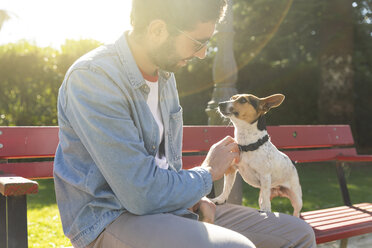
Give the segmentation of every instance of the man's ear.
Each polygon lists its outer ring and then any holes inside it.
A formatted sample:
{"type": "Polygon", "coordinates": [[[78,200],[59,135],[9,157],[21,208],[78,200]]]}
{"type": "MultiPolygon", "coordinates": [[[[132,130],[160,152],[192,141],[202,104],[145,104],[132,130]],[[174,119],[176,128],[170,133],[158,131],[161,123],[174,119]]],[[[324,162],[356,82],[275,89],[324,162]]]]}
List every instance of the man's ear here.
{"type": "Polygon", "coordinates": [[[167,28],[167,24],[162,20],[159,19],[151,21],[148,27],[147,34],[151,41],[155,43],[161,43],[165,41],[168,38],[169,34],[167,28]]]}
{"type": "Polygon", "coordinates": [[[285,97],[283,94],[275,94],[264,98],[260,98],[259,105],[259,110],[263,112],[264,114],[268,112],[271,108],[278,107],[284,101],[285,97]]]}

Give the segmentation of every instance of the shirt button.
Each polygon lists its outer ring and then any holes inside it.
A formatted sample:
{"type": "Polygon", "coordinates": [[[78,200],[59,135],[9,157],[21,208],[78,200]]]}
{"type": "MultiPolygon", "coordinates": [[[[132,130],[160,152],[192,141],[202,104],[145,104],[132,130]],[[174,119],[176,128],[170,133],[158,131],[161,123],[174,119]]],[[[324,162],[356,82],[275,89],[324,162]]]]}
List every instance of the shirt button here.
{"type": "Polygon", "coordinates": [[[153,147],[152,145],[153,150],[157,149],[156,148],[155,144],[153,147]]]}
{"type": "Polygon", "coordinates": [[[142,88],[144,92],[148,94],[150,91],[150,90],[149,86],[145,85],[143,85],[142,88]]]}

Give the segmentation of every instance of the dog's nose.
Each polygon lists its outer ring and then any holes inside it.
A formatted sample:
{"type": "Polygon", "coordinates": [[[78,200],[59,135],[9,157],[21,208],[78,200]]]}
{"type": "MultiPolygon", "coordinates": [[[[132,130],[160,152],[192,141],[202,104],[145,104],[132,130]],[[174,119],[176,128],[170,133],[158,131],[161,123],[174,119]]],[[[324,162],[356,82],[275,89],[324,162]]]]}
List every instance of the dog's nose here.
{"type": "Polygon", "coordinates": [[[225,116],[228,116],[229,114],[228,103],[230,102],[225,101],[227,102],[221,102],[218,104],[218,108],[220,113],[225,116]]]}
{"type": "Polygon", "coordinates": [[[227,102],[220,102],[219,104],[218,102],[218,107],[221,109],[225,109],[227,104],[227,102]]]}
{"type": "Polygon", "coordinates": [[[220,111],[224,111],[226,109],[227,103],[228,102],[220,102],[218,105],[218,106],[220,110],[220,111]]]}

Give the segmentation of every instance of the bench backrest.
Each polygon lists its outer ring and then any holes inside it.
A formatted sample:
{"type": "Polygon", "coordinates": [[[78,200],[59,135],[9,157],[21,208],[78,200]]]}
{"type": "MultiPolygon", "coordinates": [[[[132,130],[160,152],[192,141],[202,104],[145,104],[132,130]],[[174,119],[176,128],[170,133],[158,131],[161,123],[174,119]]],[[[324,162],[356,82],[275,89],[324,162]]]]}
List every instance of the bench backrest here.
{"type": "MultiPolygon", "coordinates": [[[[53,159],[56,148],[58,144],[58,127],[0,127],[0,174],[11,174],[31,179],[42,178],[51,178],[53,175],[53,159]]],[[[268,131],[271,137],[271,141],[280,149],[284,151],[291,159],[301,163],[305,162],[326,161],[335,159],[339,155],[349,156],[356,155],[356,150],[353,146],[354,142],[351,130],[348,125],[291,125],[287,126],[269,126],[268,131]]],[[[201,164],[211,145],[228,135],[233,136],[233,127],[219,126],[184,126],[183,153],[183,163],[185,170],[201,164]]]]}

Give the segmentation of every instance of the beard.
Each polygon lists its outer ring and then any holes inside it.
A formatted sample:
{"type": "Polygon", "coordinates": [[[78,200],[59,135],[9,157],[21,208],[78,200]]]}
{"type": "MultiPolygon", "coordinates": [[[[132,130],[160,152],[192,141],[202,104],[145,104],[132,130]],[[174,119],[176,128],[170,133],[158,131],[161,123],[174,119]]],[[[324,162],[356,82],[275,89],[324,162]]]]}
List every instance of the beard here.
{"type": "Polygon", "coordinates": [[[158,67],[162,70],[170,72],[175,72],[182,67],[180,63],[183,59],[177,54],[174,41],[172,38],[168,38],[163,44],[151,51],[150,51],[148,55],[152,63],[158,67]]]}

